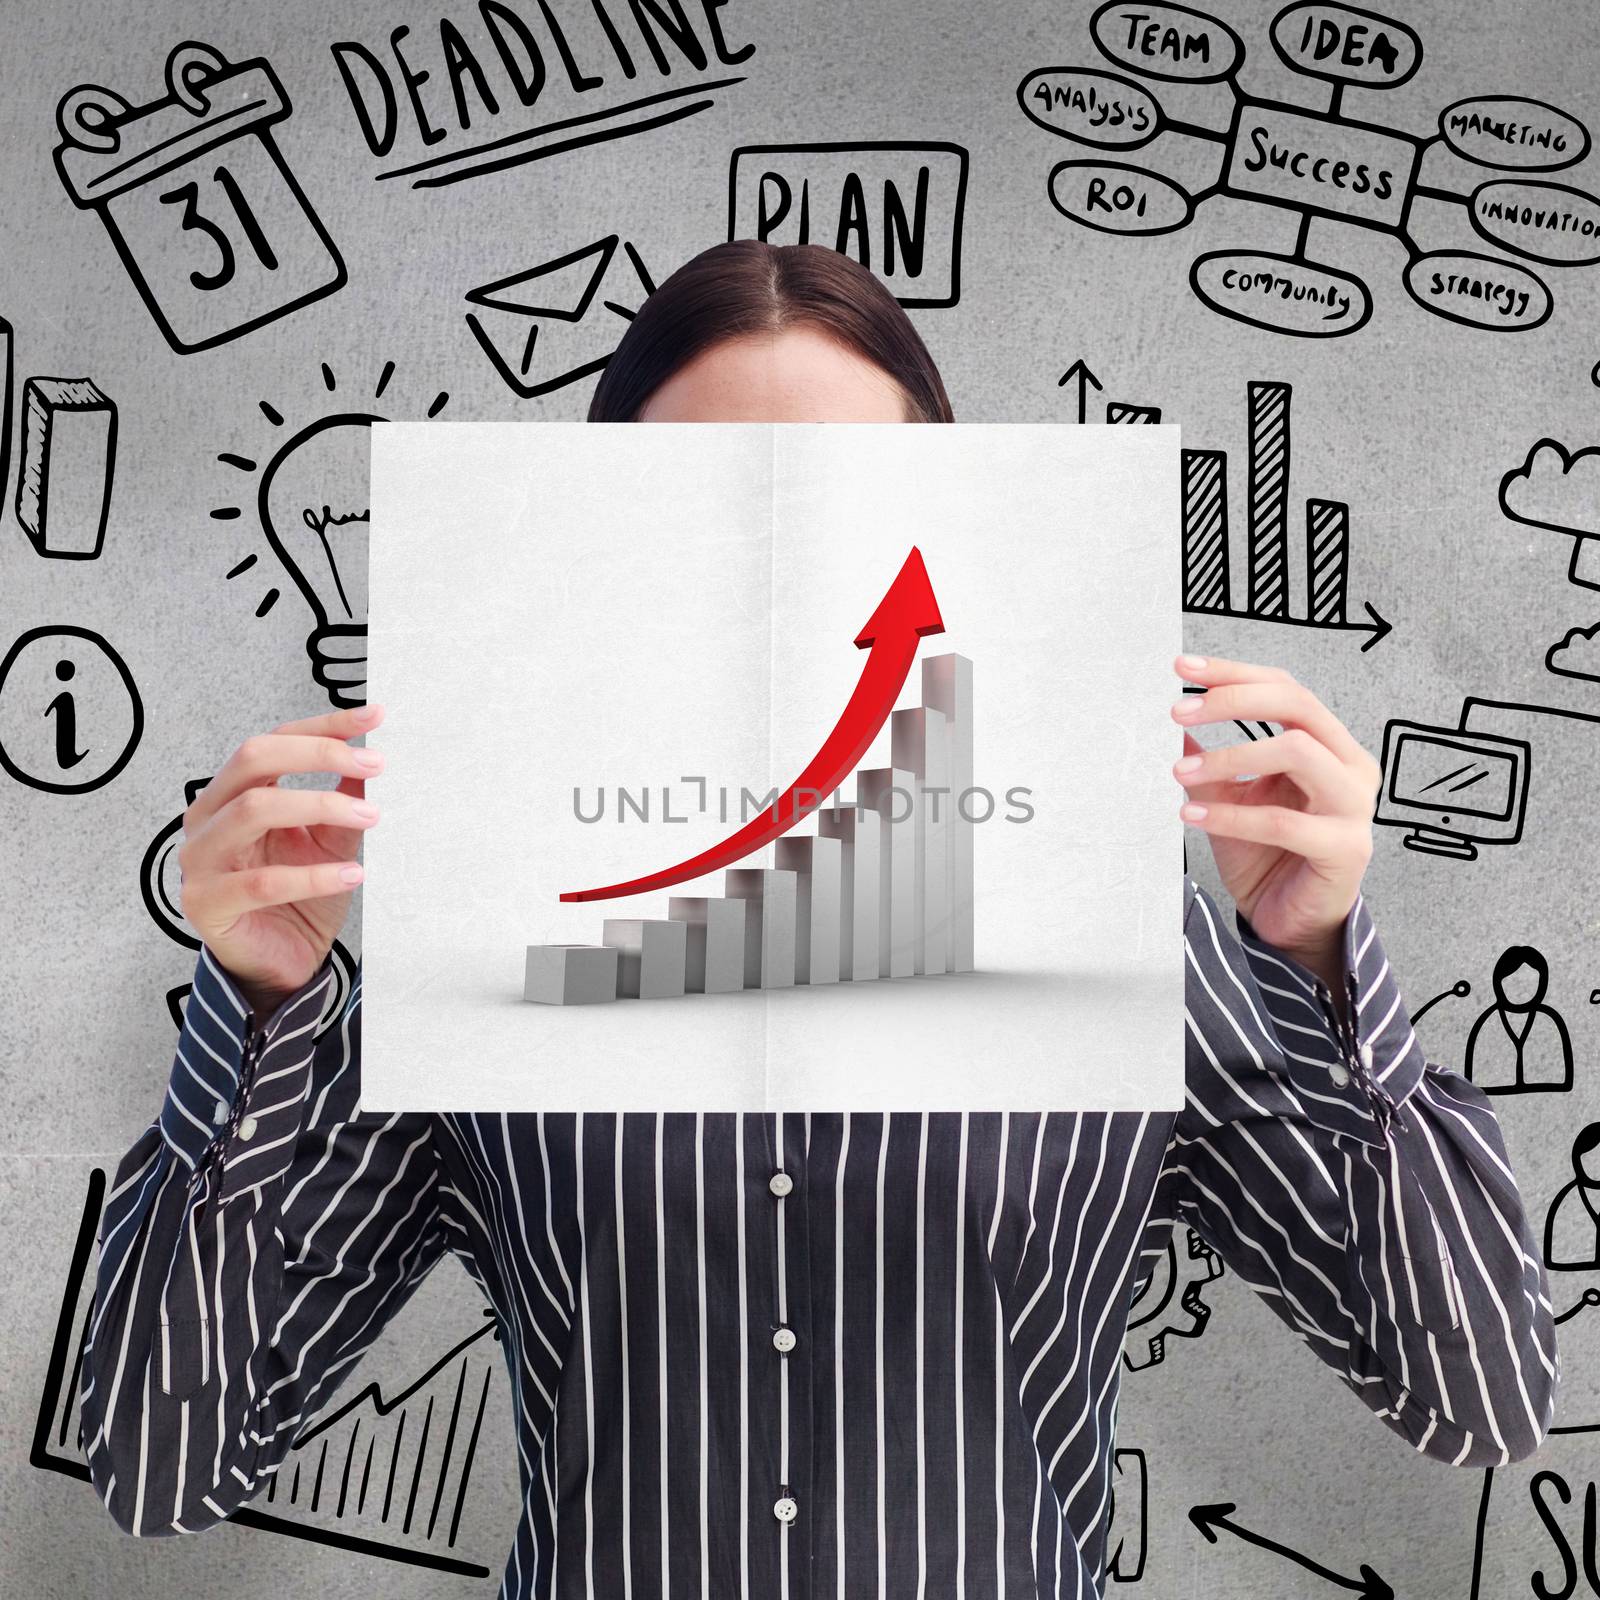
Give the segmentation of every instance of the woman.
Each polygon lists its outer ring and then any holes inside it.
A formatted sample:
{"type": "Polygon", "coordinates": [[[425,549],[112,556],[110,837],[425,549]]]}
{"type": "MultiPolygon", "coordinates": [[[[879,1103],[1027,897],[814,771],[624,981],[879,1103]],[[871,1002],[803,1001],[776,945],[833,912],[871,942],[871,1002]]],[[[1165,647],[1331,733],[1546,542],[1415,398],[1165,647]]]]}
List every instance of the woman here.
{"type": "MultiPolygon", "coordinates": [[[[1177,1224],[1194,1227],[1393,1433],[1437,1460],[1480,1467],[1527,1457],[1549,1426],[1558,1371],[1546,1282],[1490,1104],[1466,1079],[1424,1059],[1361,894],[1377,775],[1372,759],[1308,690],[1273,668],[1181,657],[1180,724],[1274,721],[1282,735],[1205,752],[1186,732],[1175,774],[1239,910],[1237,937],[1211,898],[1186,880],[1187,1105],[1175,1114],[359,1115],[360,983],[333,1024],[315,1031],[333,977],[328,947],[346,916],[376,753],[347,742],[379,725],[376,706],[293,721],[242,743],[184,815],[183,909],[204,940],[164,1107],[122,1160],[106,1211],[82,1407],[92,1479],[117,1524],[140,1535],[203,1529],[251,1498],[438,1259],[455,1253],[496,1310],[514,1392],[523,1509],[501,1596],[694,1594],[719,1597],[1092,1595],[1103,1582],[1121,1344],[1129,1310],[1177,1224]],[[332,770],[337,790],[279,788],[283,773],[332,770]]],[[[706,250],[648,300],[596,387],[591,420],[952,421],[944,386],[913,326],[876,278],[834,251],[743,242],[706,250]]]]}

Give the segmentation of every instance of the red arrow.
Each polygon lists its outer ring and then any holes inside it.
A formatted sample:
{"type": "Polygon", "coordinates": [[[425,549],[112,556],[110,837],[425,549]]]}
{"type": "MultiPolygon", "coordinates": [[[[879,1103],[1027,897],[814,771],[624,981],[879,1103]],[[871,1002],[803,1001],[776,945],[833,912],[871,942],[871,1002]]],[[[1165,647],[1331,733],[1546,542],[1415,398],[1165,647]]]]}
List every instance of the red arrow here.
{"type": "Polygon", "coordinates": [[[860,762],[887,720],[916,656],[920,637],[944,632],[944,626],[920,551],[913,547],[894,581],[854,643],[871,650],[849,702],[825,742],[795,781],[773,804],[721,843],[681,863],[643,877],[603,887],[560,894],[563,903],[607,899],[656,890],[709,874],[751,855],[793,827],[842,783],[860,762]]]}

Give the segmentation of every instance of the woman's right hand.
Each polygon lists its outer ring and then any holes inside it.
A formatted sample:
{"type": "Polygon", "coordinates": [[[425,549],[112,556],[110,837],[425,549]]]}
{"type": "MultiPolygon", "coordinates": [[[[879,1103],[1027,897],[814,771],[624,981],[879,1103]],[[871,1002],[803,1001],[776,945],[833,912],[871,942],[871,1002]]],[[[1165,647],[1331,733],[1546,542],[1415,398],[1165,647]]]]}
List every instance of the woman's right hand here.
{"type": "Polygon", "coordinates": [[[344,921],[363,869],[355,859],[363,831],[377,821],[377,809],[365,800],[365,779],[382,769],[382,755],[346,742],[379,725],[382,706],[360,706],[283,724],[268,733],[245,738],[184,813],[180,864],[182,913],[222,967],[234,979],[260,1021],[318,971],[344,921]],[[277,779],[286,773],[332,771],[340,777],[335,789],[279,788],[277,779]]]}

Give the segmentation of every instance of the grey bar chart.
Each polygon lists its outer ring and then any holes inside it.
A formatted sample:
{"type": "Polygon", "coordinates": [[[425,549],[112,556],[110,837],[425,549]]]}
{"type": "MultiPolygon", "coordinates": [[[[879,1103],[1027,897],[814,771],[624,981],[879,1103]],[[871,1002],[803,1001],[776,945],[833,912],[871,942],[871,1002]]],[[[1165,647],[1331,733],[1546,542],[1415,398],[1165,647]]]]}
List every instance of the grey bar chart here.
{"type": "Polygon", "coordinates": [[[974,828],[964,799],[973,788],[972,662],[956,653],[923,658],[919,703],[897,709],[889,716],[890,765],[855,772],[856,796],[835,795],[772,844],[772,861],[725,869],[721,894],[672,896],[662,916],[604,918],[600,944],[529,944],[525,952],[524,1001],[559,1006],[628,999],[650,1000],[933,976],[974,970],[974,828]]]}

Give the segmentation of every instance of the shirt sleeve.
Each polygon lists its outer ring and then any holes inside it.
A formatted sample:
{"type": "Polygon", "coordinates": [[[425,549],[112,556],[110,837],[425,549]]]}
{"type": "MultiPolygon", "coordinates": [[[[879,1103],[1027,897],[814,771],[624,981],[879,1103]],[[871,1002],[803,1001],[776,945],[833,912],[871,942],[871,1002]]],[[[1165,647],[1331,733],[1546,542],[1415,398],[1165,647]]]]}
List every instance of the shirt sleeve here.
{"type": "Polygon", "coordinates": [[[359,1113],[360,971],[338,1016],[323,1018],[336,979],[331,954],[312,977],[259,1023],[232,979],[201,947],[161,1110],[121,1159],[102,1213],[94,1297],[80,1380],[80,1412],[91,1481],[119,1528],[143,1537],[199,1531],[222,1520],[257,1492],[287,1455],[298,1429],[338,1387],[444,1251],[430,1120],[421,1115],[359,1113]]]}
{"type": "Polygon", "coordinates": [[[1210,896],[1195,888],[1186,915],[1187,1100],[1174,1125],[1164,1178],[1176,1187],[1174,1215],[1188,1222],[1384,1423],[1429,1458],[1466,1467],[1495,1466],[1532,1455],[1551,1425],[1560,1371],[1548,1282],[1491,1103],[1466,1077],[1424,1057],[1365,900],[1358,897],[1344,929],[1346,1012],[1341,1018],[1326,984],[1300,963],[1261,940],[1241,915],[1233,936],[1210,896]]]}

